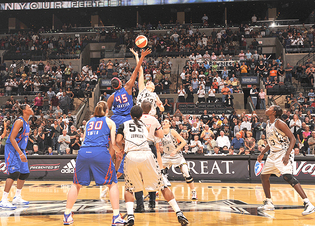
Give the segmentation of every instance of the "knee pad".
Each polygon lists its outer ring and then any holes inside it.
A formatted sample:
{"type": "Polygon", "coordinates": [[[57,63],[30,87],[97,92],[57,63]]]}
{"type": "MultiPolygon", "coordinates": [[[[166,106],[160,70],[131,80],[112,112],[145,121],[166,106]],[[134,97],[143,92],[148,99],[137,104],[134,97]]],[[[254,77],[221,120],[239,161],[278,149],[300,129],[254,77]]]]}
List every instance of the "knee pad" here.
{"type": "Polygon", "coordinates": [[[293,187],[300,182],[292,175],[290,174],[284,174],[283,177],[283,179],[293,187]]]}
{"type": "Polygon", "coordinates": [[[20,172],[15,172],[10,174],[9,174],[8,178],[12,179],[13,180],[17,180],[19,178],[20,174],[20,172]]]}
{"type": "Polygon", "coordinates": [[[25,180],[29,177],[30,173],[24,174],[21,173],[19,177],[20,180],[25,180]]]}

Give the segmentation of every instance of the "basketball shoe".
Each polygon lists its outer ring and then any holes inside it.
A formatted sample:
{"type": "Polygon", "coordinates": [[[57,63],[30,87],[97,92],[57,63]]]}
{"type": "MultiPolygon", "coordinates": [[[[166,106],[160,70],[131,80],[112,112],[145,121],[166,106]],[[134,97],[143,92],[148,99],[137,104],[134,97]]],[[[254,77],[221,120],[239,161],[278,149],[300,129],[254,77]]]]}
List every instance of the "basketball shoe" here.
{"type": "Polygon", "coordinates": [[[122,218],[120,214],[116,215],[118,216],[113,216],[112,221],[112,226],[123,225],[125,225],[127,222],[123,219],[122,218]]]}
{"type": "Polygon", "coordinates": [[[68,225],[73,224],[74,220],[73,219],[73,214],[71,211],[69,214],[65,214],[64,212],[64,217],[63,221],[64,225],[68,225]]]}
{"type": "Polygon", "coordinates": [[[192,191],[192,200],[197,200],[197,192],[196,191],[192,191]]]}
{"type": "Polygon", "coordinates": [[[275,210],[274,206],[271,200],[272,199],[267,199],[263,202],[264,204],[263,205],[258,207],[257,209],[261,211],[271,211],[275,210]]]}
{"type": "Polygon", "coordinates": [[[1,201],[0,202],[0,206],[1,208],[12,209],[16,209],[17,207],[12,205],[8,200],[3,200],[1,201]]]}
{"type": "Polygon", "coordinates": [[[315,207],[309,202],[305,203],[307,202],[304,202],[304,211],[302,213],[303,216],[308,215],[315,212],[315,207]]]}
{"type": "Polygon", "coordinates": [[[187,218],[185,217],[181,211],[180,211],[176,213],[178,220],[178,222],[182,225],[187,225],[189,222],[187,218]]]}
{"type": "Polygon", "coordinates": [[[29,201],[27,201],[23,200],[21,196],[15,196],[13,199],[12,204],[15,205],[28,205],[29,203],[29,201]]]}
{"type": "Polygon", "coordinates": [[[127,222],[125,225],[128,226],[133,226],[134,224],[134,219],[135,221],[134,215],[128,215],[127,222]]]}

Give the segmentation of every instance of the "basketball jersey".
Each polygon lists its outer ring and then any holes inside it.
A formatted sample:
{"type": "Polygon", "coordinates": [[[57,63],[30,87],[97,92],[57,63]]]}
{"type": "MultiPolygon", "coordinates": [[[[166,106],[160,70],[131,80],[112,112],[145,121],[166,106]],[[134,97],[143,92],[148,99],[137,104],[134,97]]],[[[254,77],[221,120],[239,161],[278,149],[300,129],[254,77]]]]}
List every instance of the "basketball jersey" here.
{"type": "Polygon", "coordinates": [[[289,147],[290,141],[289,143],[289,139],[285,134],[285,133],[276,128],[275,123],[276,123],[278,119],[276,119],[271,125],[269,120],[266,127],[266,131],[267,141],[271,152],[287,151],[289,147]]]}
{"type": "Polygon", "coordinates": [[[151,111],[148,113],[153,116],[156,115],[156,106],[157,108],[156,102],[158,98],[158,96],[155,92],[151,92],[145,88],[138,94],[137,101],[137,105],[141,106],[141,103],[145,100],[151,102],[151,111]]]}
{"type": "Polygon", "coordinates": [[[133,100],[132,95],[128,94],[124,87],[120,89],[115,91],[114,96],[114,100],[112,106],[112,110],[115,116],[116,115],[123,115],[123,116],[131,114],[130,113],[130,111],[133,106],[133,100]]]}
{"type": "Polygon", "coordinates": [[[81,147],[108,147],[109,142],[110,130],[107,124],[106,120],[107,116],[102,116],[104,117],[94,117],[89,120],[86,125],[86,129],[85,136],[83,143],[81,147]]]}
{"type": "Polygon", "coordinates": [[[160,129],[161,127],[160,123],[159,122],[156,118],[152,116],[147,114],[143,114],[141,118],[141,121],[145,124],[147,129],[148,129],[148,140],[153,142],[155,141],[155,137],[154,135],[156,130],[160,129]]]}
{"type": "MultiPolygon", "coordinates": [[[[15,139],[18,145],[21,150],[25,150],[27,145],[29,136],[30,128],[28,122],[25,121],[23,117],[19,117],[23,122],[23,126],[19,132],[18,133],[15,139]]],[[[12,145],[11,141],[10,140],[11,134],[13,130],[13,129],[12,129],[7,139],[6,144],[8,144],[12,145]]],[[[13,127],[11,128],[14,128],[16,121],[15,120],[13,127]]]]}
{"type": "Polygon", "coordinates": [[[131,151],[149,151],[151,150],[148,144],[148,130],[147,130],[145,125],[140,121],[139,120],[140,127],[137,127],[133,120],[130,120],[123,123],[123,131],[125,143],[125,152],[127,153],[131,151]]]}
{"type": "MultiPolygon", "coordinates": [[[[175,137],[173,137],[171,133],[171,129],[170,129],[168,134],[164,134],[164,136],[161,140],[163,147],[164,157],[170,157],[170,154],[176,150],[178,143],[175,137]]],[[[172,157],[178,157],[178,154],[181,155],[183,154],[179,153],[172,157]]]]}

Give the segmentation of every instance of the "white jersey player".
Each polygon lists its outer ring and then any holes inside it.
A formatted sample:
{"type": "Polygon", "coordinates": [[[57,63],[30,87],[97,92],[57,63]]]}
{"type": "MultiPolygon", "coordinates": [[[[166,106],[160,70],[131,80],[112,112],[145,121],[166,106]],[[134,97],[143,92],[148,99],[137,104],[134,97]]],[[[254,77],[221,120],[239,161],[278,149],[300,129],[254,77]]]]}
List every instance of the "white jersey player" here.
{"type": "Polygon", "coordinates": [[[125,184],[126,191],[125,192],[125,200],[128,217],[128,221],[126,225],[134,225],[134,199],[133,192],[137,192],[145,189],[148,191],[156,191],[162,188],[162,194],[172,207],[176,214],[179,222],[183,225],[188,225],[188,221],[181,211],[170,189],[164,186],[163,180],[161,174],[161,170],[149,146],[147,139],[149,133],[144,123],[140,121],[143,112],[141,107],[136,105],[132,107],[130,112],[132,119],[120,125],[116,139],[118,145],[122,148],[123,138],[125,141],[125,150],[126,154],[124,162],[125,184]]]}
{"type": "Polygon", "coordinates": [[[194,184],[192,176],[190,175],[188,167],[186,161],[183,156],[181,151],[184,147],[186,144],[186,142],[183,137],[180,136],[174,129],[170,129],[171,125],[168,119],[165,119],[162,123],[163,131],[165,136],[161,139],[161,143],[163,147],[162,163],[164,170],[165,168],[164,172],[169,168],[172,166],[179,167],[181,170],[185,179],[187,184],[188,184],[192,191],[192,200],[197,200],[197,195],[194,184]],[[177,140],[179,140],[181,144],[178,144],[177,140]]]}
{"type": "MultiPolygon", "coordinates": [[[[144,79],[143,71],[142,66],[139,71],[139,76],[138,83],[139,93],[137,99],[137,105],[141,106],[141,103],[145,100],[151,102],[151,110],[149,114],[153,116],[157,115],[156,114],[156,108],[159,107],[159,109],[162,113],[164,111],[164,107],[158,96],[154,91],[155,90],[155,86],[153,82],[149,81],[148,81],[145,86],[144,79]]],[[[139,59],[138,54],[137,56],[134,52],[136,60],[137,64],[138,64],[139,59]]]]}
{"type": "Polygon", "coordinates": [[[261,174],[261,179],[266,198],[263,205],[257,208],[261,211],[266,210],[274,210],[274,206],[271,199],[270,187],[270,183],[269,179],[271,174],[274,174],[278,176],[282,175],[284,180],[290,184],[297,192],[303,200],[305,208],[301,215],[307,215],[315,212],[315,208],[310,202],[300,184],[298,180],[292,175],[293,171],[293,163],[294,161],[293,150],[296,140],[293,134],[285,122],[283,122],[280,118],[282,114],[282,109],[278,106],[273,105],[266,110],[266,114],[269,118],[266,129],[267,140],[268,144],[258,157],[257,160],[260,163],[263,158],[265,153],[270,150],[270,154],[268,156],[265,164],[261,174]]]}

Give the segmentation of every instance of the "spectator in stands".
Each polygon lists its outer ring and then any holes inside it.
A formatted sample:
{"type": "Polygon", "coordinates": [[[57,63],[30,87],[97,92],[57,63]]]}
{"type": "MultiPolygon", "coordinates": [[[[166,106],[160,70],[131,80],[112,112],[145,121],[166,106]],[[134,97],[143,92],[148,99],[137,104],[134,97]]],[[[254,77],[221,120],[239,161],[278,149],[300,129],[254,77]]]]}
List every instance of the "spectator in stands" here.
{"type": "Polygon", "coordinates": [[[244,61],[240,67],[240,73],[243,74],[247,74],[248,72],[248,67],[245,63],[244,61]]]}
{"type": "Polygon", "coordinates": [[[66,92],[63,92],[63,96],[60,97],[59,101],[59,105],[63,112],[63,113],[68,114],[69,109],[70,107],[71,101],[68,95],[66,95],[66,92]]]}
{"type": "Polygon", "coordinates": [[[230,142],[228,137],[226,135],[225,137],[224,131],[220,131],[220,136],[218,136],[216,142],[217,140],[218,147],[221,149],[223,149],[224,146],[227,146],[229,149],[230,145],[230,142]]]}
{"type": "Polygon", "coordinates": [[[246,150],[250,151],[251,154],[253,154],[255,150],[256,141],[255,138],[252,137],[252,133],[253,132],[249,131],[246,133],[247,137],[245,139],[245,144],[246,150]]]}
{"type": "Polygon", "coordinates": [[[178,90],[178,102],[185,102],[185,96],[186,92],[182,85],[181,84],[178,90]]]}
{"type": "Polygon", "coordinates": [[[243,117],[243,121],[240,126],[240,130],[243,130],[245,128],[249,131],[251,131],[251,123],[249,122],[247,117],[245,117],[247,116],[243,117]]]}
{"type": "Polygon", "coordinates": [[[218,146],[217,145],[217,141],[216,143],[215,137],[213,133],[212,132],[210,136],[205,142],[205,144],[207,151],[208,154],[213,154],[214,152],[214,147],[218,146]]]}
{"type": "Polygon", "coordinates": [[[299,119],[297,114],[294,114],[293,118],[290,122],[289,126],[291,130],[291,131],[295,136],[296,138],[297,136],[297,131],[301,128],[302,124],[300,119],[299,119]]]}
{"type": "Polygon", "coordinates": [[[257,87],[255,84],[250,91],[250,95],[253,103],[253,108],[256,109],[257,104],[257,100],[258,92],[257,87]]]}
{"type": "Polygon", "coordinates": [[[227,107],[232,107],[233,109],[234,104],[233,99],[234,99],[233,95],[232,95],[230,90],[229,90],[227,95],[225,99],[225,102],[224,102],[227,107]]]}
{"type": "Polygon", "coordinates": [[[238,154],[239,153],[239,149],[242,147],[244,147],[244,139],[240,137],[240,133],[236,133],[235,139],[234,137],[231,143],[231,147],[235,150],[233,151],[238,154]]]}
{"type": "Polygon", "coordinates": [[[239,60],[241,61],[245,60],[245,55],[242,49],[241,51],[238,56],[239,56],[239,60]]]}
{"type": "Polygon", "coordinates": [[[206,95],[204,86],[202,85],[200,85],[198,91],[197,90],[198,99],[198,103],[203,103],[201,102],[205,103],[205,95],[206,95]]]}
{"type": "Polygon", "coordinates": [[[310,149],[310,153],[313,155],[315,155],[315,131],[312,131],[311,134],[311,136],[308,140],[308,145],[310,149]]]}
{"type": "Polygon", "coordinates": [[[214,86],[211,86],[211,87],[208,92],[207,102],[210,103],[211,102],[212,104],[215,100],[215,96],[216,90],[215,91],[214,86]]]}
{"type": "Polygon", "coordinates": [[[60,151],[61,152],[57,154],[64,154],[66,153],[66,149],[69,148],[70,141],[70,137],[71,136],[67,135],[67,131],[68,130],[64,129],[63,128],[62,135],[59,136],[58,141],[60,145],[59,149],[60,151]]]}
{"type": "Polygon", "coordinates": [[[190,148],[192,153],[198,154],[202,154],[203,152],[203,146],[199,139],[199,136],[197,135],[195,135],[193,141],[192,139],[189,146],[190,148]]]}

